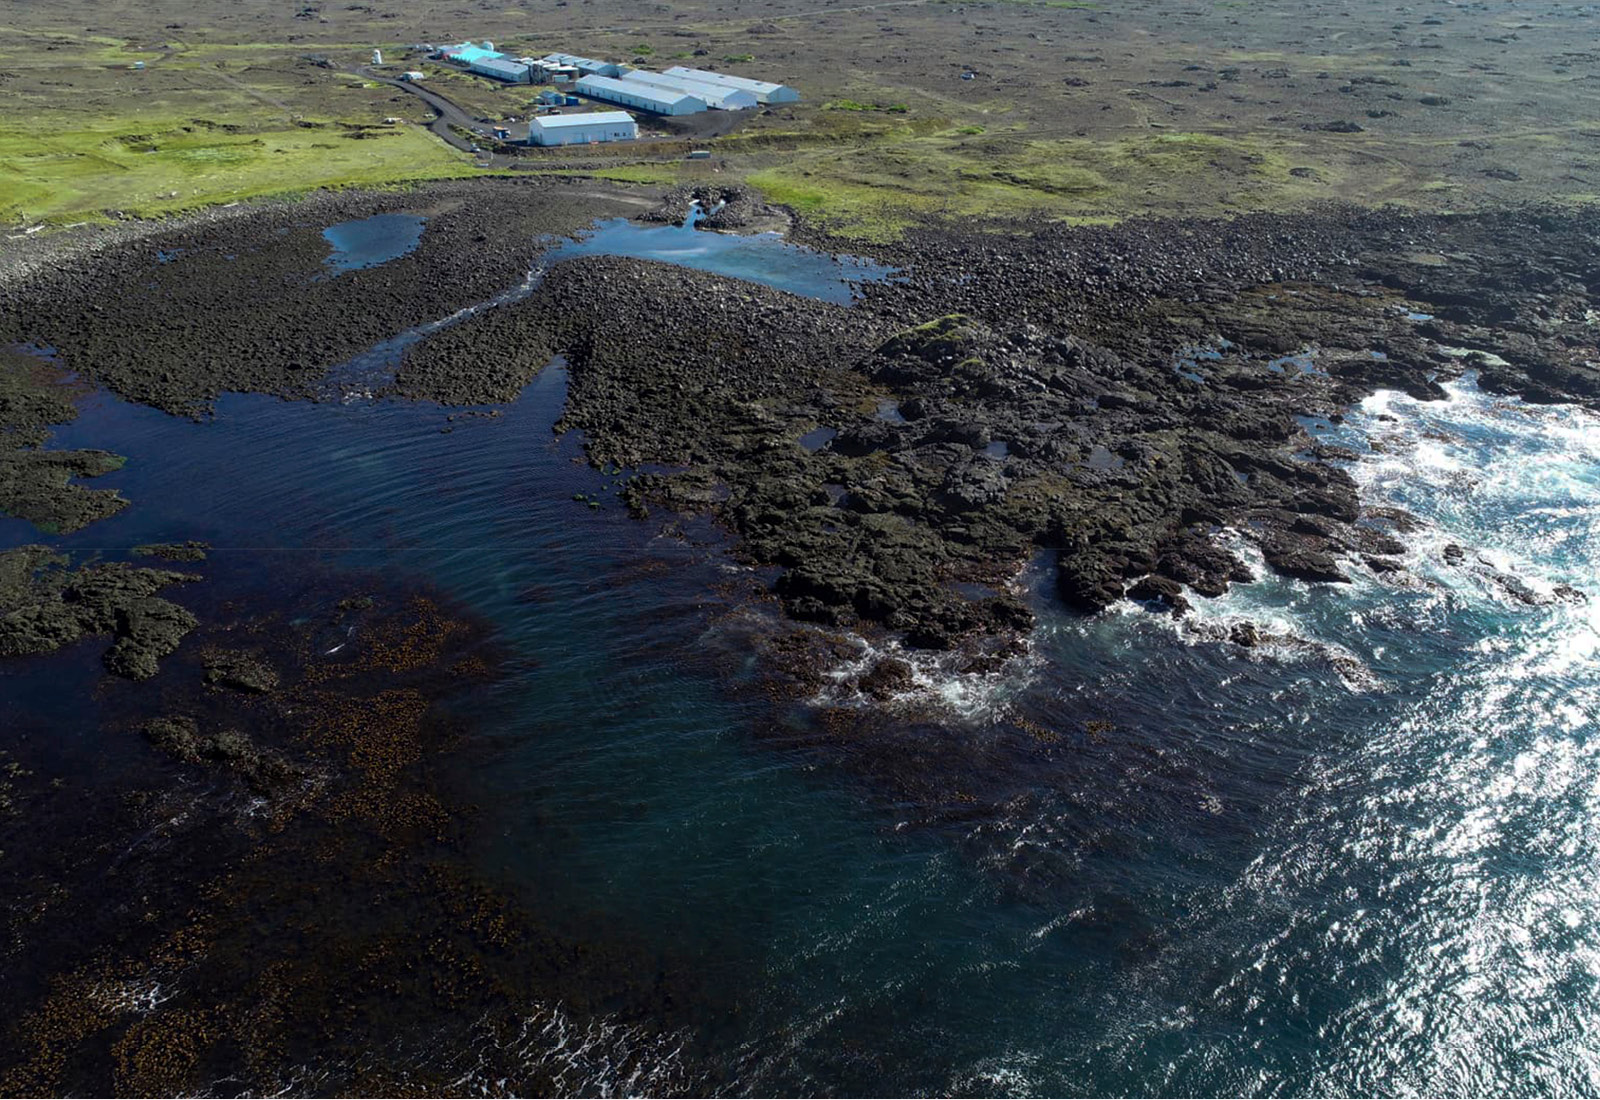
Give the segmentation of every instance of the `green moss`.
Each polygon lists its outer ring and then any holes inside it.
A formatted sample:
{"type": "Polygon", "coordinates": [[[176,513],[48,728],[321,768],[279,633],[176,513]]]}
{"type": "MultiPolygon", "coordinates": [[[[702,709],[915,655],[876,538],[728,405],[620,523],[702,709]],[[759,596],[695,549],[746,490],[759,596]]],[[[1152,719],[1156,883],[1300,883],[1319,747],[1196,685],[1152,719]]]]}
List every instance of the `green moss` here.
{"type": "Polygon", "coordinates": [[[170,120],[162,127],[143,125],[136,141],[115,132],[127,125],[114,118],[103,121],[104,129],[24,129],[0,123],[0,221],[74,220],[93,212],[117,210],[140,216],[165,214],[208,204],[332,186],[367,185],[475,174],[470,161],[416,126],[369,130],[367,141],[351,141],[331,132],[301,126],[236,133],[196,126],[187,120],[170,120]]]}
{"type": "MultiPolygon", "coordinates": [[[[1214,214],[1245,205],[1283,208],[1327,193],[1319,184],[1289,175],[1290,167],[1305,160],[1304,154],[1290,146],[1243,138],[1176,132],[1111,141],[1080,139],[1041,140],[946,126],[933,134],[915,124],[858,134],[853,142],[791,139],[781,166],[757,168],[747,179],[769,197],[819,221],[840,235],[875,240],[894,239],[910,222],[929,217],[955,219],[1041,215],[1061,220],[1103,222],[1136,213],[1214,214]]],[[[1319,166],[1321,176],[1338,178],[1338,168],[1319,166]]],[[[843,111],[831,117],[872,117],[843,111]]]]}
{"type": "Polygon", "coordinates": [[[910,355],[934,364],[944,364],[961,358],[955,369],[974,366],[982,368],[982,360],[968,354],[969,346],[978,333],[971,317],[960,313],[946,315],[902,331],[883,344],[882,353],[889,356],[910,355]]]}
{"type": "Polygon", "coordinates": [[[848,99],[827,101],[821,108],[826,111],[848,111],[863,112],[880,111],[888,113],[904,114],[909,111],[908,105],[904,103],[893,103],[889,104],[875,103],[863,103],[848,99]]]}

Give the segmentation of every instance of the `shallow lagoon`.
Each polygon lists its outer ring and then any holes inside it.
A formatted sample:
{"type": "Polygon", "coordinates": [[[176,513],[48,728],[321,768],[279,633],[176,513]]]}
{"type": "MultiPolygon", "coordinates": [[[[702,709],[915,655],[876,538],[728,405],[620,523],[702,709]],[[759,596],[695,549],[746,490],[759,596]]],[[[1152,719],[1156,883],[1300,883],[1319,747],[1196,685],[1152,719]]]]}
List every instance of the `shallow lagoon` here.
{"type": "Polygon", "coordinates": [[[390,213],[335,224],[324,230],[323,235],[334,250],[325,262],[337,272],[363,269],[389,262],[413,251],[421,241],[426,219],[422,216],[390,213]]]}
{"type": "Polygon", "coordinates": [[[693,214],[684,225],[645,225],[620,218],[600,221],[594,231],[577,240],[561,242],[544,256],[547,264],[588,256],[620,256],[670,263],[769,286],[815,299],[846,304],[855,297],[857,283],[886,280],[894,270],[861,257],[829,254],[786,242],[779,233],[741,235],[697,230],[693,214]]]}

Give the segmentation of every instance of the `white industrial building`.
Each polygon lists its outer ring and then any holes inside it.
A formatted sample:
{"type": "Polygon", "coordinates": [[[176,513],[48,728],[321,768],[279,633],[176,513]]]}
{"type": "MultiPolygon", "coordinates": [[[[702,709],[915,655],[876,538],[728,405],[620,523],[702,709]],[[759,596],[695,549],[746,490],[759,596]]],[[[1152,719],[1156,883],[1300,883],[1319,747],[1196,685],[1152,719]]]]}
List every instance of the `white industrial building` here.
{"type": "Polygon", "coordinates": [[[684,92],[609,77],[590,75],[580,79],[574,88],[582,95],[662,115],[689,115],[707,110],[707,103],[702,99],[684,92]]]}
{"type": "Polygon", "coordinates": [[[529,144],[547,146],[585,144],[637,139],[637,122],[622,110],[582,114],[541,116],[529,120],[529,144]]]}
{"type": "Polygon", "coordinates": [[[736,110],[754,108],[759,103],[753,94],[742,89],[720,86],[683,77],[643,70],[634,69],[627,72],[620,78],[623,82],[647,85],[653,88],[686,93],[702,100],[712,109],[725,110],[736,110]]]}
{"type": "Polygon", "coordinates": [[[664,71],[667,75],[681,77],[722,87],[734,88],[750,92],[761,104],[797,102],[800,98],[799,92],[788,86],[710,71],[677,66],[673,66],[664,71]]]}
{"type": "Polygon", "coordinates": [[[470,72],[512,83],[529,83],[531,79],[531,70],[528,65],[503,57],[493,57],[485,56],[470,61],[468,67],[470,72]]]}
{"type": "Polygon", "coordinates": [[[570,67],[575,69],[582,75],[591,75],[615,78],[621,76],[624,67],[618,64],[559,52],[546,55],[541,62],[549,67],[570,67]]]}

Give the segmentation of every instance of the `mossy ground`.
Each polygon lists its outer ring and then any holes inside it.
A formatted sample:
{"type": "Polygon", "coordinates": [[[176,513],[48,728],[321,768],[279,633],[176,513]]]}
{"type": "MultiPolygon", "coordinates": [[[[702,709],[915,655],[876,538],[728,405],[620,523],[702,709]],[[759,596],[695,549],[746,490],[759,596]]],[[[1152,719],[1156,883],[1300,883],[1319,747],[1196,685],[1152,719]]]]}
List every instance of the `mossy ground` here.
{"type": "Polygon", "coordinates": [[[543,12],[450,9],[427,0],[386,12],[364,5],[221,5],[212,0],[58,0],[0,28],[0,222],[73,221],[115,210],[142,216],[272,193],[470,175],[480,170],[419,127],[431,116],[419,99],[350,71],[381,46],[391,75],[413,66],[474,117],[526,116],[533,89],[502,86],[407,54],[404,44],[441,36],[488,38],[516,53],[558,49],[655,65],[684,61],[783,80],[801,89],[804,101],[701,127],[668,144],[549,157],[534,170],[647,184],[743,180],[850,237],[891,240],[919,219],[1028,215],[1099,222],[1140,214],[1211,216],[1242,210],[1291,210],[1326,201],[1462,210],[1519,201],[1594,202],[1593,61],[1565,46],[1589,30],[1581,9],[1518,25],[1490,9],[1457,9],[1447,34],[1374,2],[1302,11],[1233,2],[1179,9],[1155,0],[1110,5],[1079,0],[913,0],[790,13],[752,4],[686,0],[650,7],[592,0],[543,12]],[[679,163],[685,145],[712,149],[716,167],[679,163]]]}
{"type": "Polygon", "coordinates": [[[1257,140],[1192,133],[1164,133],[1109,142],[1075,138],[1032,138],[1025,134],[969,133],[954,127],[934,135],[890,134],[843,147],[802,148],[785,154],[785,164],[754,170],[747,178],[771,200],[791,206],[843,236],[874,240],[893,239],[915,220],[931,217],[948,220],[1040,214],[1077,222],[1108,222],[1130,213],[1182,213],[1202,203],[1214,209],[1287,206],[1314,197],[1313,185],[1289,172],[1297,162],[1288,149],[1257,140]]]}
{"type": "Polygon", "coordinates": [[[10,109],[0,116],[0,223],[71,222],[118,212],[138,216],[161,215],[210,204],[338,186],[365,186],[470,175],[472,159],[445,145],[420,125],[429,115],[417,102],[395,101],[393,88],[369,84],[304,61],[303,51],[277,45],[140,48],[94,36],[49,36],[45,47],[25,33],[0,52],[10,109]]]}

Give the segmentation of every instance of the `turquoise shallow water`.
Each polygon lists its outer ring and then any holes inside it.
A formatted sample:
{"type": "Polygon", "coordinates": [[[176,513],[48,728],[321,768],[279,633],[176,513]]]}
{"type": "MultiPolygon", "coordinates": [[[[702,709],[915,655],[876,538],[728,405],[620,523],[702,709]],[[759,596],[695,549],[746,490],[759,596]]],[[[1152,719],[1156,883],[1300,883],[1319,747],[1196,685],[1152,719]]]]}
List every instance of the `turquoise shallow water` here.
{"type": "MultiPolygon", "coordinates": [[[[97,395],[53,445],[107,447],[130,461],[99,484],[122,486],[134,506],[60,542],[114,554],[140,541],[198,538],[213,542],[212,584],[313,564],[427,578],[490,620],[512,656],[481,712],[481,737],[447,777],[486,809],[477,860],[559,923],[625,928],[695,973],[692,1023],[662,1039],[593,1021],[539,1031],[527,1057],[557,1062],[571,1091],[855,1094],[1592,1093],[1600,1089],[1600,584],[1600,430],[1592,416],[1484,396],[1467,379],[1435,405],[1381,393],[1331,433],[1363,455],[1351,468],[1369,500],[1406,507],[1426,522],[1409,540],[1415,584],[1399,588],[1365,575],[1336,588],[1268,578],[1201,606],[1188,627],[1128,606],[1085,620],[1053,601],[1048,559],[1026,574],[1040,618],[1031,659],[1002,678],[959,680],[925,664],[920,678],[945,718],[896,732],[896,748],[819,749],[804,738],[806,708],[778,711],[744,690],[765,616],[725,594],[759,579],[731,562],[710,530],[673,538],[627,517],[574,438],[550,434],[565,392],[559,363],[492,419],[391,402],[296,404],[230,394],[211,423],[188,423],[97,395]],[[970,811],[930,814],[906,794],[931,777],[971,790],[970,811]],[[1246,652],[1214,637],[1244,619],[1304,641],[1246,652]],[[1500,577],[1513,575],[1539,599],[1566,583],[1589,601],[1525,604],[1500,577]],[[1070,733],[1052,747],[1019,733],[1018,717],[1070,733]]],[[[0,540],[28,541],[26,526],[6,520],[0,540]]]]}
{"type": "Polygon", "coordinates": [[[888,279],[893,270],[863,258],[828,254],[785,242],[779,234],[739,235],[695,230],[693,213],[684,225],[643,226],[622,218],[604,220],[578,240],[564,241],[545,255],[548,264],[588,256],[620,256],[655,260],[769,285],[778,289],[838,303],[848,303],[855,295],[855,283],[888,279]]]}

